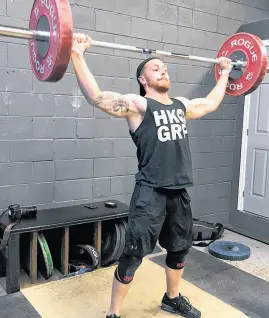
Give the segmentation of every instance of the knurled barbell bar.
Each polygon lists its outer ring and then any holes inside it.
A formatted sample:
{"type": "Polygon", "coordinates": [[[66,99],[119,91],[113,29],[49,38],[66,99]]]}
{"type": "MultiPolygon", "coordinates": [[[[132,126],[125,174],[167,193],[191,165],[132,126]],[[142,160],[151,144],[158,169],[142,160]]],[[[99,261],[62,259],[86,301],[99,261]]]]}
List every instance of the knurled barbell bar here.
{"type": "MultiPolygon", "coordinates": [[[[35,0],[30,14],[29,29],[0,25],[0,35],[5,36],[29,40],[29,55],[32,68],[35,75],[39,81],[56,82],[62,79],[67,69],[70,60],[73,40],[73,21],[71,8],[68,0],[35,0]]],[[[92,46],[103,47],[140,53],[149,54],[157,57],[162,56],[171,58],[191,60],[215,64],[215,77],[217,81],[220,77],[219,58],[224,55],[232,60],[233,69],[230,75],[227,86],[226,93],[234,96],[250,94],[258,87],[264,78],[267,72],[268,61],[267,50],[260,38],[255,35],[241,32],[230,36],[222,46],[217,55],[216,59],[150,49],[92,40],[92,46]]]]}

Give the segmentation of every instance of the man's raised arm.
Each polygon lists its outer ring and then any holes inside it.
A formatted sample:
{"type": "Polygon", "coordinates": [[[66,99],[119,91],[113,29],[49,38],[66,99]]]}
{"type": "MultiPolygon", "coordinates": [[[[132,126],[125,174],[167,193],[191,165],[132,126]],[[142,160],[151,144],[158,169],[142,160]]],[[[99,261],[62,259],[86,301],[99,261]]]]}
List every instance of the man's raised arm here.
{"type": "Polygon", "coordinates": [[[77,34],[74,38],[71,58],[77,78],[79,86],[87,101],[91,104],[97,107],[107,113],[113,116],[118,117],[129,117],[139,112],[139,106],[142,102],[143,105],[142,97],[134,94],[129,94],[123,95],[115,92],[107,91],[101,91],[94,77],[90,71],[87,65],[83,55],[86,50],[90,47],[91,41],[89,37],[83,34],[77,34]]]}
{"type": "Polygon", "coordinates": [[[223,69],[222,74],[214,88],[211,91],[205,98],[198,98],[190,100],[182,97],[176,97],[180,100],[185,104],[186,110],[186,119],[197,119],[202,117],[211,112],[216,111],[219,106],[224,98],[229,77],[229,73],[232,67],[231,62],[228,58],[221,57],[220,60],[221,61],[220,66],[223,69]]]}

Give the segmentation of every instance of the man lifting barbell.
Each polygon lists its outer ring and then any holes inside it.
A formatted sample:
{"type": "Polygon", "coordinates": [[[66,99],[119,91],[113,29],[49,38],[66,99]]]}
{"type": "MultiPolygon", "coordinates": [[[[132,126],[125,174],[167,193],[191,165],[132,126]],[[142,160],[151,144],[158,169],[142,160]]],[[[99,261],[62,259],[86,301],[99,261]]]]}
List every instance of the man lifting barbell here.
{"type": "Polygon", "coordinates": [[[135,273],[142,262],[144,256],[152,252],[158,239],[161,246],[167,250],[166,265],[167,290],[162,299],[162,309],[188,317],[200,317],[200,312],[191,305],[179,292],[179,284],[185,264],[185,258],[192,244],[192,215],[189,196],[186,189],[193,185],[192,167],[186,119],[199,118],[217,109],[226,94],[234,96],[247,95],[257,89],[267,73],[268,59],[266,47],[256,35],[247,33],[237,33],[229,37],[221,47],[215,59],[182,54],[105,42],[93,41],[83,34],[74,34],[71,8],[68,0],[34,0],[29,22],[29,29],[0,25],[0,36],[7,36],[29,40],[29,57],[33,72],[39,81],[50,82],[58,82],[63,78],[71,57],[80,87],[88,102],[109,114],[118,117],[126,118],[129,126],[130,134],[137,148],[138,166],[139,170],[136,176],[136,182],[130,205],[128,228],[126,234],[126,245],[123,255],[115,272],[113,283],[111,303],[107,316],[109,318],[119,318],[121,305],[129,289],[135,273]],[[123,95],[112,92],[104,92],[100,90],[82,55],[90,46],[105,47],[153,55],[138,66],[137,77],[140,87],[140,95],[131,94],[123,95]],[[170,98],[168,94],[170,83],[166,65],[158,58],[159,56],[213,63],[215,63],[215,76],[217,83],[213,90],[204,98],[191,100],[181,97],[170,98]]]}
{"type": "Polygon", "coordinates": [[[91,39],[86,35],[77,33],[74,37],[71,57],[80,88],[89,103],[115,117],[126,118],[131,136],[137,148],[138,165],[139,169],[133,194],[131,199],[125,249],[121,259],[115,271],[112,290],[111,303],[106,318],[120,318],[120,308],[124,299],[127,294],[136,271],[142,262],[144,256],[152,253],[158,239],[161,246],[167,250],[166,267],[167,290],[163,297],[161,307],[165,311],[181,314],[185,317],[200,317],[201,313],[190,304],[179,292],[179,285],[185,263],[185,259],[192,244],[192,214],[189,197],[186,188],[193,185],[192,166],[186,119],[193,119],[200,118],[217,109],[221,103],[225,95],[229,74],[232,68],[231,60],[224,57],[219,58],[219,66],[222,70],[220,77],[212,91],[204,98],[189,100],[182,97],[169,97],[168,93],[170,86],[168,71],[166,65],[159,59],[151,57],[142,62],[137,69],[137,77],[140,87],[140,95],[130,94],[122,95],[115,92],[101,91],[95,79],[89,69],[83,57],[84,53],[91,45],[91,39]]]}

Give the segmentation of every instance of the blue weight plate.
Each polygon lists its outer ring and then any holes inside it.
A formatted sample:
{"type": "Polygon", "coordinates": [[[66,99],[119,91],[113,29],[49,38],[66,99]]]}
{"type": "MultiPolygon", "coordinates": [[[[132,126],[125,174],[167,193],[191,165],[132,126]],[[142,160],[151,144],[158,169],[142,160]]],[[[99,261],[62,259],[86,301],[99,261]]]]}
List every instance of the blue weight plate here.
{"type": "Polygon", "coordinates": [[[214,256],[221,259],[228,260],[236,261],[239,260],[244,260],[249,258],[251,252],[249,247],[241,243],[239,243],[231,241],[216,241],[209,245],[209,253],[214,256]]]}

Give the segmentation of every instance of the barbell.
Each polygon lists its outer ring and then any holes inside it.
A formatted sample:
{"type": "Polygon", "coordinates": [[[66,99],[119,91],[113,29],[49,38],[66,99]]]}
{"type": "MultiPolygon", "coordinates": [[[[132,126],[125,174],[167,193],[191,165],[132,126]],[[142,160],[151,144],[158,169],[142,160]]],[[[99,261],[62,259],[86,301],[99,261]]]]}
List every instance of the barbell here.
{"type": "MultiPolygon", "coordinates": [[[[0,35],[5,36],[29,40],[29,55],[31,66],[35,76],[39,81],[50,82],[56,82],[62,79],[67,69],[71,57],[73,38],[74,34],[73,29],[73,21],[71,8],[68,0],[35,0],[30,14],[29,29],[0,25],[0,35]]],[[[215,66],[215,77],[217,81],[220,76],[219,57],[224,56],[231,59],[233,68],[230,74],[226,90],[226,94],[234,96],[245,95],[249,94],[255,90],[263,80],[268,70],[268,58],[266,48],[260,38],[253,34],[241,32],[230,36],[224,43],[218,53],[216,59],[176,53],[158,50],[98,41],[92,40],[92,46],[103,47],[140,53],[149,54],[158,57],[163,56],[178,59],[184,59],[210,63],[215,66]]]]}

